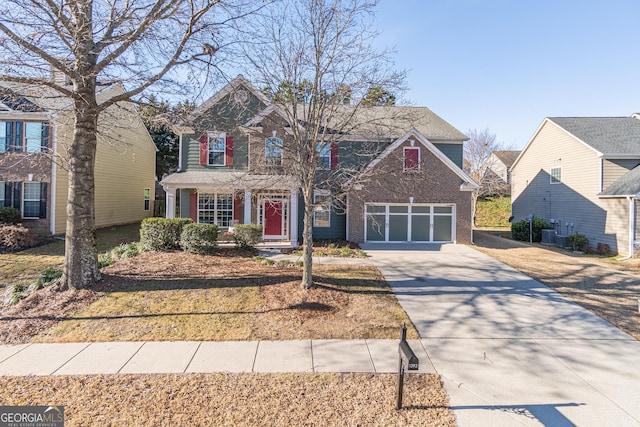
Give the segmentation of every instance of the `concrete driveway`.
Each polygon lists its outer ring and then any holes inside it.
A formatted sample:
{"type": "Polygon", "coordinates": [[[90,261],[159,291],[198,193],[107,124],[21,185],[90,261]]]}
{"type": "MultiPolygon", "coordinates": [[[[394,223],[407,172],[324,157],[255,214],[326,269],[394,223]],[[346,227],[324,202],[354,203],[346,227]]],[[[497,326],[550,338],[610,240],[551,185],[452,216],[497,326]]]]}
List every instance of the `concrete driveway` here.
{"type": "Polygon", "coordinates": [[[547,287],[517,271],[467,246],[449,244],[443,245],[362,245],[388,282],[419,332],[428,355],[436,370],[441,376],[460,426],[631,426],[640,425],[640,342],[547,287]]]}

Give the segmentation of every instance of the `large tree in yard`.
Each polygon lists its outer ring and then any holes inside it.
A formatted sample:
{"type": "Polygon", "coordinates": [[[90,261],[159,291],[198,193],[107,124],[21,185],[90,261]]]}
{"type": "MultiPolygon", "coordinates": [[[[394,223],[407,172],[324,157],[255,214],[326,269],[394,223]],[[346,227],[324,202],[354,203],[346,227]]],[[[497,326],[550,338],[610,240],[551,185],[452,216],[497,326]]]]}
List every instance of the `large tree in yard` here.
{"type": "Polygon", "coordinates": [[[318,188],[335,188],[353,172],[342,168],[329,171],[322,167],[328,153],[346,139],[348,135],[362,135],[376,118],[361,113],[371,104],[371,88],[384,88],[386,95],[401,88],[405,74],[393,71],[388,51],[374,49],[373,43],[376,36],[374,14],[377,1],[365,0],[284,0],[255,17],[253,24],[254,33],[246,53],[246,61],[252,65],[251,79],[263,86],[273,102],[289,124],[289,142],[280,148],[288,159],[294,159],[294,167],[287,171],[299,184],[304,203],[303,248],[304,271],[301,286],[308,289],[313,286],[312,252],[313,248],[312,231],[315,203],[314,190],[318,188]]]}
{"type": "Polygon", "coordinates": [[[228,23],[243,13],[241,5],[229,5],[219,0],[4,0],[0,5],[0,85],[9,85],[14,92],[24,88],[45,87],[66,101],[74,113],[74,134],[65,154],[69,175],[64,269],[60,289],[89,287],[100,279],[95,241],[94,198],[94,172],[99,116],[108,108],[141,95],[144,91],[183,87],[201,79],[211,68],[212,57],[223,46],[216,38],[228,23]],[[99,97],[99,81],[120,80],[125,88],[121,93],[107,99],[99,97]],[[52,70],[64,75],[66,79],[51,79],[52,70]]]}

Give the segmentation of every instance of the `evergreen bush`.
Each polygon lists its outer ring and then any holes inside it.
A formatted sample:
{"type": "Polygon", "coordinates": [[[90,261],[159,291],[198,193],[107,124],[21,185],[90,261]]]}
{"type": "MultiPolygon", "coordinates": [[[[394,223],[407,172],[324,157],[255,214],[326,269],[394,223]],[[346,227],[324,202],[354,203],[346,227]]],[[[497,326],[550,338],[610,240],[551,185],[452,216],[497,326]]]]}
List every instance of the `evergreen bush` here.
{"type": "Polygon", "coordinates": [[[216,224],[196,223],[185,224],[183,228],[180,241],[181,247],[187,252],[199,254],[210,254],[214,252],[217,246],[218,228],[216,224]]]}
{"type": "Polygon", "coordinates": [[[256,244],[260,242],[262,239],[263,230],[262,225],[256,224],[239,224],[234,227],[234,239],[236,247],[246,249],[250,249],[254,248],[256,244]]]}
{"type": "Polygon", "coordinates": [[[194,222],[189,218],[158,218],[150,217],[143,220],[141,224],[140,233],[140,242],[143,250],[150,251],[160,251],[175,250],[180,248],[180,242],[182,231],[184,226],[194,222]]]}
{"type": "Polygon", "coordinates": [[[589,239],[583,234],[577,233],[575,233],[569,236],[569,242],[571,247],[575,251],[584,251],[589,242],[589,239]]]}
{"type": "Polygon", "coordinates": [[[14,225],[20,223],[22,219],[20,210],[16,209],[12,207],[0,207],[0,223],[10,224],[14,225]]]}
{"type": "MultiPolygon", "coordinates": [[[[514,240],[525,241],[530,241],[530,225],[528,220],[524,219],[518,222],[512,223],[512,237],[514,240]]],[[[551,228],[550,224],[540,218],[534,217],[532,225],[531,225],[533,237],[532,242],[540,242],[542,235],[541,230],[551,228]]]]}

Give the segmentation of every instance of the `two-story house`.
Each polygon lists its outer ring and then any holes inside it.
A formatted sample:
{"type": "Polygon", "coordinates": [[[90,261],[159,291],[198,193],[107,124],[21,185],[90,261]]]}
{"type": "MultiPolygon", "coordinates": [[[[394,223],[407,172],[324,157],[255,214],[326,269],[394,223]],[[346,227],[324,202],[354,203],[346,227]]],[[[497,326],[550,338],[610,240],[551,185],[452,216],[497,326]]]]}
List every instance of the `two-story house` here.
{"type": "Polygon", "coordinates": [[[630,256],[636,251],[640,235],[639,219],[640,213],[640,118],[635,115],[631,117],[546,117],[512,167],[512,212],[515,222],[534,214],[552,224],[557,234],[566,236],[576,232],[588,237],[590,246],[595,247],[600,243],[608,245],[612,252],[630,256]]]}
{"type": "MultiPolygon", "coordinates": [[[[65,234],[68,185],[68,175],[66,167],[67,149],[73,137],[73,114],[71,101],[44,87],[27,87],[4,82],[0,89],[0,206],[11,206],[21,211],[24,225],[40,233],[65,234]]],[[[102,227],[139,221],[153,213],[156,148],[133,105],[129,103],[118,103],[105,111],[100,117],[95,172],[95,227],[102,227]]],[[[118,82],[99,85],[99,100],[122,93],[123,87],[118,82]]]]}
{"type": "MultiPolygon", "coordinates": [[[[471,242],[471,192],[479,187],[462,170],[463,142],[469,138],[425,107],[373,106],[363,108],[357,113],[376,118],[375,122],[395,131],[379,133],[355,132],[342,137],[322,150],[319,176],[347,170],[353,171],[348,180],[332,182],[324,181],[314,192],[313,237],[345,239],[355,242],[471,242]]],[[[238,223],[262,223],[264,241],[285,241],[297,246],[302,232],[303,207],[299,183],[290,172],[296,160],[289,156],[286,148],[291,142],[291,126],[282,110],[242,76],[238,76],[193,112],[191,123],[179,130],[179,171],[162,180],[167,196],[167,217],[189,217],[198,222],[214,223],[224,229],[238,223]]]]}

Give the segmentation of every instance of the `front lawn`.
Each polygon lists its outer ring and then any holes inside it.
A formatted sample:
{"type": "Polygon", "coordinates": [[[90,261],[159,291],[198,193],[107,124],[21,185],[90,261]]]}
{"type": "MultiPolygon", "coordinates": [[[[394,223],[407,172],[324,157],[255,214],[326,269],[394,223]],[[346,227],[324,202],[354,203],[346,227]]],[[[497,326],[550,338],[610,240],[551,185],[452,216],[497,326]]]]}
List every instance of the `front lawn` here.
{"type": "MultiPolygon", "coordinates": [[[[255,261],[252,253],[225,248],[214,255],[195,255],[184,252],[146,252],[102,269],[103,279],[94,289],[59,293],[51,287],[37,292],[15,306],[5,309],[0,320],[0,337],[3,342],[29,342],[126,341],[153,340],[274,340],[340,338],[347,339],[370,338],[398,339],[400,324],[410,322],[379,272],[371,267],[320,265],[314,267],[317,287],[308,291],[300,288],[302,269],[294,267],[267,266],[255,261]]],[[[410,326],[409,338],[418,338],[417,332],[410,326]]]]}

